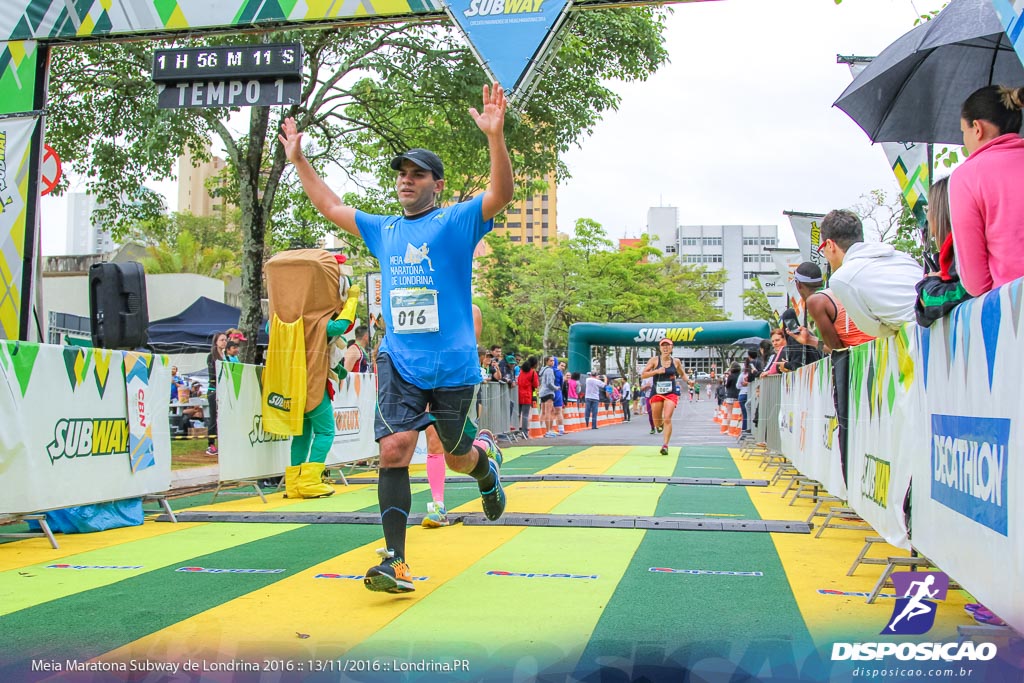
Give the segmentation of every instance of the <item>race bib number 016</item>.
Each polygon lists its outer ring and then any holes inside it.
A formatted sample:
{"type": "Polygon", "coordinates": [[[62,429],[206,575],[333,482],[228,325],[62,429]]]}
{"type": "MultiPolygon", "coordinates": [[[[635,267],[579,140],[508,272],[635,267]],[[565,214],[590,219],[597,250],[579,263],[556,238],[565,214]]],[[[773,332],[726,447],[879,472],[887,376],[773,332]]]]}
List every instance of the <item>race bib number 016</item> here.
{"type": "Polygon", "coordinates": [[[422,289],[396,289],[391,292],[390,297],[393,331],[398,334],[439,332],[439,318],[437,304],[437,291],[422,289]]]}

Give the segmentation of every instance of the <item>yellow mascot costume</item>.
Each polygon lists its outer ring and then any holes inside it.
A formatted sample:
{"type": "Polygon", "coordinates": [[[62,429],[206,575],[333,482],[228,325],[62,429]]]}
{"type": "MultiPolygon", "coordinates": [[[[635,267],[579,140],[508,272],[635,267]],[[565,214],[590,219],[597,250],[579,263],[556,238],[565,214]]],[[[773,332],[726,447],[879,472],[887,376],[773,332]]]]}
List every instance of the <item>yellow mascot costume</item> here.
{"type": "Polygon", "coordinates": [[[324,464],[335,435],[330,378],[337,372],[343,379],[345,371],[343,367],[332,368],[329,338],[341,336],[352,328],[359,294],[358,286],[349,286],[350,267],[343,265],[345,258],[316,248],[281,252],[267,261],[265,268],[269,301],[270,339],[263,379],[262,405],[263,428],[270,433],[291,436],[291,465],[285,472],[286,498],[314,498],[332,495],[334,488],[323,481],[324,464]]]}

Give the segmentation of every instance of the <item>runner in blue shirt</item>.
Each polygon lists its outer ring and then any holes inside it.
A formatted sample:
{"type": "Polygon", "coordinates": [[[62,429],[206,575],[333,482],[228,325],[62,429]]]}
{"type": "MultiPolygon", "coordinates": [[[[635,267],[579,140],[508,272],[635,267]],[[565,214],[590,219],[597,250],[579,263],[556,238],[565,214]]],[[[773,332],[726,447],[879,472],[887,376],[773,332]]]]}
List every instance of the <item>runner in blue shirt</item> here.
{"type": "Polygon", "coordinates": [[[468,418],[480,378],[471,310],[471,273],[474,247],[493,226],[492,219],[513,199],[513,177],[503,129],[507,103],[501,86],[483,87],[483,110],[469,109],[472,117],[487,139],[490,158],[490,185],[482,195],[450,207],[437,207],[437,197],[444,189],[444,166],[437,154],[417,147],[393,158],[390,167],[397,171],[396,190],[403,216],[375,216],[345,205],[312,167],[301,151],[301,135],[293,118],[285,118],[279,138],[311,202],[327,218],[349,233],[363,238],[382,270],[382,307],[387,331],[377,359],[378,395],[374,434],[380,448],[379,502],[386,548],[377,551],[382,561],[367,571],[364,583],[369,590],[399,593],[414,591],[405,553],[406,525],[412,502],[408,469],[419,433],[432,423],[442,441],[447,467],[478,480],[485,516],[497,520],[505,509],[505,495],[500,482],[501,453],[489,431],[477,429],[468,418]]]}

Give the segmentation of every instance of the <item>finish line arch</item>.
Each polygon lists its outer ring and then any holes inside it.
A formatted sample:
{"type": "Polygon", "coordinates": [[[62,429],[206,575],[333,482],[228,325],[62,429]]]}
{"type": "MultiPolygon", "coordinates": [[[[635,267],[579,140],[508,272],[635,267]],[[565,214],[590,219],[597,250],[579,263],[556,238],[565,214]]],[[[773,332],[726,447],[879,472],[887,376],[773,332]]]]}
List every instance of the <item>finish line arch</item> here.
{"type": "Polygon", "coordinates": [[[768,338],[771,327],[767,321],[715,321],[708,322],[630,323],[577,323],[570,326],[568,338],[568,371],[585,373],[591,371],[591,349],[593,345],[612,346],[654,346],[663,336],[672,339],[677,345],[690,346],[728,345],[747,337],[757,337],[768,338]]]}

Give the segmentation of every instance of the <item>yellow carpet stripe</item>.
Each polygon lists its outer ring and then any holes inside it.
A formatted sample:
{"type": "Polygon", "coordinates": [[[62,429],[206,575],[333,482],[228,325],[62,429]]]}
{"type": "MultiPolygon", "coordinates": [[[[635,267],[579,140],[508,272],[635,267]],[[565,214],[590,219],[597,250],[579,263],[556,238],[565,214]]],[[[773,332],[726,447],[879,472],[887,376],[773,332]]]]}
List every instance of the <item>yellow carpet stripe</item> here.
{"type": "MultiPolygon", "coordinates": [[[[779,533],[771,535],[801,613],[812,637],[818,646],[838,639],[845,641],[856,638],[866,641],[889,640],[893,638],[879,635],[891,615],[894,601],[883,597],[870,605],[863,596],[824,595],[818,589],[870,593],[883,570],[883,565],[861,565],[853,576],[847,578],[846,573],[863,546],[865,537],[877,533],[827,528],[819,539],[813,537],[824,518],[818,517],[811,535],[779,533]]],[[[747,488],[752,500],[762,519],[806,520],[815,505],[811,500],[800,499],[790,507],[791,493],[784,500],[781,496],[788,481],[768,488],[747,488]]],[[[930,641],[956,637],[956,625],[974,623],[962,609],[966,601],[961,592],[951,590],[944,602],[939,604],[934,627],[921,638],[930,641]]],[[[729,449],[742,477],[769,479],[771,470],[766,474],[754,460],[742,460],[737,449],[729,449]]],[[[907,556],[907,551],[883,544],[876,544],[868,557],[907,556]]],[[[893,588],[885,588],[882,593],[892,595],[893,588]]],[[[908,636],[900,636],[900,640],[908,640],[908,636]]]]}
{"type": "MultiPolygon", "coordinates": [[[[302,572],[142,638],[103,656],[103,660],[141,658],[164,660],[187,658],[227,659],[237,656],[267,652],[300,658],[319,656],[337,657],[371,635],[483,557],[522,532],[522,527],[466,527],[460,525],[438,530],[409,527],[407,549],[413,576],[428,576],[430,580],[416,583],[417,591],[404,597],[368,592],[357,579],[315,579],[316,574],[326,573],[361,576],[375,561],[374,549],[383,546],[383,538],[302,572]],[[279,608],[267,619],[252,616],[281,605],[294,605],[294,609],[282,612],[279,608]]],[[[517,484],[508,488],[510,509],[545,513],[587,484],[585,482],[565,482],[566,488],[516,490],[517,484]]],[[[458,507],[458,511],[480,510],[480,500],[458,507]]],[[[610,452],[598,460],[608,464],[615,459],[610,452]]]]}
{"type": "Polygon", "coordinates": [[[53,549],[46,538],[35,538],[3,544],[0,548],[0,572],[44,563],[49,564],[60,562],[83,553],[193,528],[198,525],[194,523],[183,523],[175,524],[146,521],[142,526],[126,527],[108,530],[101,533],[57,535],[59,549],[53,549]]]}
{"type": "Polygon", "coordinates": [[[645,533],[639,530],[551,528],[527,528],[437,589],[429,600],[412,606],[345,656],[359,658],[392,654],[399,661],[427,656],[434,661],[469,659],[470,673],[490,661],[516,661],[530,651],[529,669],[516,672],[518,680],[530,680],[536,670],[577,660],[590,637],[645,533]],[[492,571],[598,576],[597,579],[540,578],[488,575],[492,571]],[[537,605],[543,605],[545,613],[559,618],[536,619],[537,605]],[[467,648],[466,629],[472,629],[472,649],[467,648]],[[466,619],[467,609],[479,613],[470,623],[466,619]]]}
{"type": "MultiPolygon", "coordinates": [[[[9,614],[18,610],[121,581],[175,564],[185,562],[192,558],[263,539],[298,528],[299,525],[203,524],[180,530],[169,543],[166,535],[157,535],[69,556],[58,561],[62,564],[102,566],[143,566],[136,570],[96,570],[46,569],[47,565],[59,563],[51,560],[0,573],[0,615],[9,614]]],[[[153,525],[174,526],[169,524],[149,522],[153,525]]]]}

